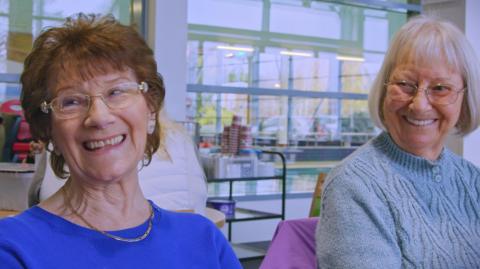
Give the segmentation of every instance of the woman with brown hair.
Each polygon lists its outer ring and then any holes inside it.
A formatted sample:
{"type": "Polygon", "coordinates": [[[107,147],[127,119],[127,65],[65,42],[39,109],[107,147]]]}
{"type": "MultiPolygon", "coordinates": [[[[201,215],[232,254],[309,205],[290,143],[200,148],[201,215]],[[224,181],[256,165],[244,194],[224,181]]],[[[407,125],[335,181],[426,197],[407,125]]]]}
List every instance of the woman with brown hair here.
{"type": "Polygon", "coordinates": [[[62,188],[46,200],[17,216],[0,221],[0,265],[7,268],[241,268],[239,263],[225,238],[213,223],[199,215],[166,211],[145,198],[139,186],[138,173],[142,166],[148,165],[160,142],[158,118],[163,102],[165,91],[162,79],[158,74],[152,51],[133,28],[121,25],[111,16],[100,17],[81,14],[74,18],[68,18],[63,26],[51,28],[43,32],[36,40],[32,51],[26,59],[22,76],[22,105],[34,138],[44,143],[52,151],[51,164],[56,176],[68,179],[62,188]]]}

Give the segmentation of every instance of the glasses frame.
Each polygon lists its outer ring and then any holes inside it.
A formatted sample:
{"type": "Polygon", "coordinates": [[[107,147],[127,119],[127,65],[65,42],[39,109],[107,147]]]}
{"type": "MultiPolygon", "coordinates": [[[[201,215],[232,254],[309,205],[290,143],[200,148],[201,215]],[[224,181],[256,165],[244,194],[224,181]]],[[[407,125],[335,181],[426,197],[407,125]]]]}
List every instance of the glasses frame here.
{"type": "Polygon", "coordinates": [[[402,87],[397,84],[402,83],[412,86],[415,90],[412,94],[410,98],[412,98],[417,95],[419,91],[423,90],[425,93],[428,100],[431,104],[440,105],[448,105],[452,104],[456,102],[461,91],[467,91],[467,87],[466,87],[459,89],[453,89],[453,86],[446,84],[444,84],[438,83],[434,85],[421,88],[416,84],[405,80],[399,80],[395,81],[390,81],[383,84],[387,87],[389,86],[393,86],[402,87]],[[446,103],[439,103],[431,100],[430,93],[431,89],[436,86],[451,86],[456,95],[452,102],[446,103]]]}
{"type": "MultiPolygon", "coordinates": [[[[45,99],[40,105],[40,109],[43,113],[48,114],[49,114],[50,110],[54,113],[56,113],[54,108],[52,104],[58,97],[54,97],[51,101],[47,103],[45,99]]],[[[104,98],[103,94],[92,95],[84,94],[83,95],[87,97],[88,97],[88,107],[86,111],[89,111],[91,107],[93,97],[97,97],[101,98],[105,105],[110,109],[112,109],[107,103],[104,98]]],[[[137,83],[137,90],[141,93],[147,93],[149,89],[148,84],[144,81],[137,83]]],[[[63,117],[60,116],[59,118],[66,119],[75,118],[79,116],[63,117]]]]}

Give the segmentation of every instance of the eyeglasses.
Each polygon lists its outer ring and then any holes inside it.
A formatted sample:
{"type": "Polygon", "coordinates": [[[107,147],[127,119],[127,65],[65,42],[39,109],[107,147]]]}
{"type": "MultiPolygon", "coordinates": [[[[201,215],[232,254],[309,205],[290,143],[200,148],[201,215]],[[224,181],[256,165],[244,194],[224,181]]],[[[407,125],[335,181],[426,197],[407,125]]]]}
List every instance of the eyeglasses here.
{"type": "Polygon", "coordinates": [[[390,97],[395,100],[402,101],[409,101],[416,95],[419,90],[424,90],[428,100],[431,104],[444,105],[448,105],[454,103],[457,99],[460,92],[466,90],[466,88],[458,89],[454,89],[453,85],[443,84],[437,84],[429,86],[425,88],[419,88],[417,84],[403,80],[398,81],[392,81],[384,84],[387,86],[396,86],[390,88],[390,97]]]}
{"type": "Polygon", "coordinates": [[[95,95],[87,95],[68,90],[60,92],[58,96],[53,99],[50,103],[43,101],[40,107],[41,111],[48,114],[51,109],[57,118],[64,119],[68,119],[78,117],[86,114],[89,110],[94,97],[99,97],[107,107],[113,110],[116,109],[121,109],[130,106],[135,101],[134,97],[140,93],[146,93],[148,90],[148,84],[144,82],[139,83],[131,82],[119,84],[105,91],[101,94],[95,95]]]}

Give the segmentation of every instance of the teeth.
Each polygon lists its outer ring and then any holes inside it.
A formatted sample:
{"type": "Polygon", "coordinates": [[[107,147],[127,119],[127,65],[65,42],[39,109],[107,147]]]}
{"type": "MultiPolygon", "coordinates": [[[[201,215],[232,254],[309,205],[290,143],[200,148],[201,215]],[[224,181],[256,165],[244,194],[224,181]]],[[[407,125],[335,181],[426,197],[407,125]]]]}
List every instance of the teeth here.
{"type": "Polygon", "coordinates": [[[425,126],[433,123],[435,121],[433,120],[418,120],[407,117],[406,116],[407,121],[415,125],[420,126],[425,126]]]}
{"type": "Polygon", "coordinates": [[[109,139],[97,141],[93,141],[87,142],[85,143],[87,148],[91,150],[101,148],[107,145],[115,145],[121,142],[124,136],[120,135],[109,139]]]}

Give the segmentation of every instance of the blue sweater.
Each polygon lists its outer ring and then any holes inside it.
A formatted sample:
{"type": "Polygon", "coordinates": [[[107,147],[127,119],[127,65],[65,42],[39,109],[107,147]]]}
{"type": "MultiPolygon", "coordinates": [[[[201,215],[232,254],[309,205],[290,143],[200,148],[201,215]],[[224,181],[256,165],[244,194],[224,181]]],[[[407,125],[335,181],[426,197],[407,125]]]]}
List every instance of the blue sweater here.
{"type": "MultiPolygon", "coordinates": [[[[50,269],[63,268],[174,268],[241,268],[241,265],[221,232],[210,221],[199,215],[184,213],[177,213],[164,210],[154,206],[155,214],[152,231],[146,239],[135,243],[120,242],[107,237],[96,231],[79,226],[35,206],[15,217],[0,220],[0,268],[46,268],[50,269]]],[[[111,233],[124,237],[135,237],[144,233],[148,225],[148,221],[137,227],[111,233]]]]}
{"type": "Polygon", "coordinates": [[[320,268],[462,268],[480,268],[480,169],[445,148],[436,161],[430,161],[410,154],[400,149],[391,139],[387,133],[382,133],[356,151],[330,172],[324,186],[320,219],[317,228],[317,257],[320,268]]]}

